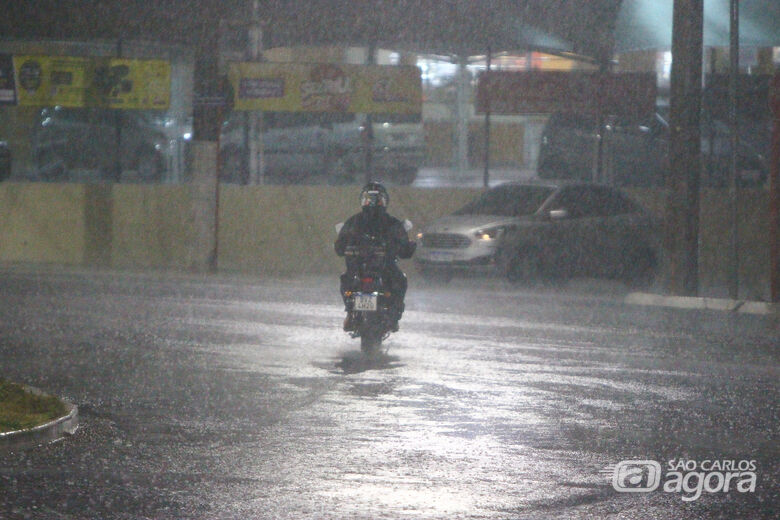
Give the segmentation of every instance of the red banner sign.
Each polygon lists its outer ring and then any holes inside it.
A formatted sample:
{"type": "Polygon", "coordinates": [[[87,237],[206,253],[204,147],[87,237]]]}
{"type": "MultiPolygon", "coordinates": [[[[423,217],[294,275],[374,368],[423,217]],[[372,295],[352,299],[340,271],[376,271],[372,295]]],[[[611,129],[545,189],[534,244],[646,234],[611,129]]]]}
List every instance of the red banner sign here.
{"type": "Polygon", "coordinates": [[[603,74],[595,72],[532,71],[524,72],[492,71],[480,75],[477,92],[477,111],[483,113],[489,110],[493,114],[516,114],[569,112],[617,115],[643,117],[655,112],[656,96],[656,78],[654,73],[637,73],[603,74]]]}

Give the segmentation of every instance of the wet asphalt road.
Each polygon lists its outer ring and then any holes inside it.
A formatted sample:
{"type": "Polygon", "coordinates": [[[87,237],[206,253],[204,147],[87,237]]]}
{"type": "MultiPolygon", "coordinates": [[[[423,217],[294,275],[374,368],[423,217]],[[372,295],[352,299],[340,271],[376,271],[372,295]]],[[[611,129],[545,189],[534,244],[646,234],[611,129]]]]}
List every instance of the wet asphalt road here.
{"type": "Polygon", "coordinates": [[[707,518],[778,518],[778,348],[780,328],[776,318],[622,305],[619,288],[575,283],[554,289],[505,287],[494,279],[456,281],[446,286],[411,280],[402,328],[386,342],[389,352],[372,360],[361,356],[357,342],[340,331],[342,314],[334,277],[310,277],[294,280],[229,277],[170,276],[3,267],[0,272],[0,375],[67,397],[79,406],[82,426],[74,436],[52,445],[16,453],[0,452],[0,518],[242,519],[257,518],[499,519],[618,518],[698,519],[707,518]],[[630,458],[658,461],[666,473],[666,460],[753,460],[758,481],[754,491],[704,491],[700,497],[658,489],[647,493],[618,492],[600,470],[630,458]]]}

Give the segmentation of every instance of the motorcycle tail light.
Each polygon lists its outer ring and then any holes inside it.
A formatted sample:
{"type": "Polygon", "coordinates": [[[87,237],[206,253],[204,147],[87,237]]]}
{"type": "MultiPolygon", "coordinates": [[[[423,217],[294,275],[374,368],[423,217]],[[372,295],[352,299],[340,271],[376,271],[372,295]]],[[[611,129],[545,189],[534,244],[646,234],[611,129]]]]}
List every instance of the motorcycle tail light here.
{"type": "Polygon", "coordinates": [[[361,279],[362,284],[362,288],[364,292],[370,292],[373,290],[373,286],[374,280],[372,277],[365,277],[361,279]]]}

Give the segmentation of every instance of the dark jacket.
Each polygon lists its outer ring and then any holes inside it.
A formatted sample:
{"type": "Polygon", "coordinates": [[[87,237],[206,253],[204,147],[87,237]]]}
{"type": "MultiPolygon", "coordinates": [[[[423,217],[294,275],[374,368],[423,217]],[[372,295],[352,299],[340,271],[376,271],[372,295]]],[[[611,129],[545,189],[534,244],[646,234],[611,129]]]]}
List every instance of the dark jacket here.
{"type": "Polygon", "coordinates": [[[361,211],[348,219],[342,228],[334,245],[337,255],[344,256],[347,246],[354,244],[364,235],[369,235],[385,242],[387,252],[386,257],[388,263],[395,262],[396,258],[411,258],[415,250],[416,243],[409,240],[404,224],[398,219],[384,212],[373,215],[365,211],[361,211]]]}

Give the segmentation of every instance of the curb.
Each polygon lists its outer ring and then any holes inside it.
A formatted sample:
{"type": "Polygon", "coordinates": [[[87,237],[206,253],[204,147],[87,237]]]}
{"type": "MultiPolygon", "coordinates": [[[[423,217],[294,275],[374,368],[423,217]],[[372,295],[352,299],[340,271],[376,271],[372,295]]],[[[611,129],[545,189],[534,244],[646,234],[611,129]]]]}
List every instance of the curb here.
{"type": "MultiPolygon", "coordinates": [[[[55,442],[75,433],[78,428],[78,407],[61,398],[68,410],[68,414],[41,425],[27,429],[0,433],[0,450],[6,450],[10,451],[32,447],[55,442]]],[[[25,386],[26,391],[40,395],[48,395],[33,387],[25,386]]]]}
{"type": "Polygon", "coordinates": [[[672,307],[679,309],[702,309],[744,314],[771,315],[780,315],[780,304],[745,300],[736,300],[716,298],[677,296],[668,296],[650,293],[633,292],[627,295],[623,301],[628,304],[672,307]]]}

